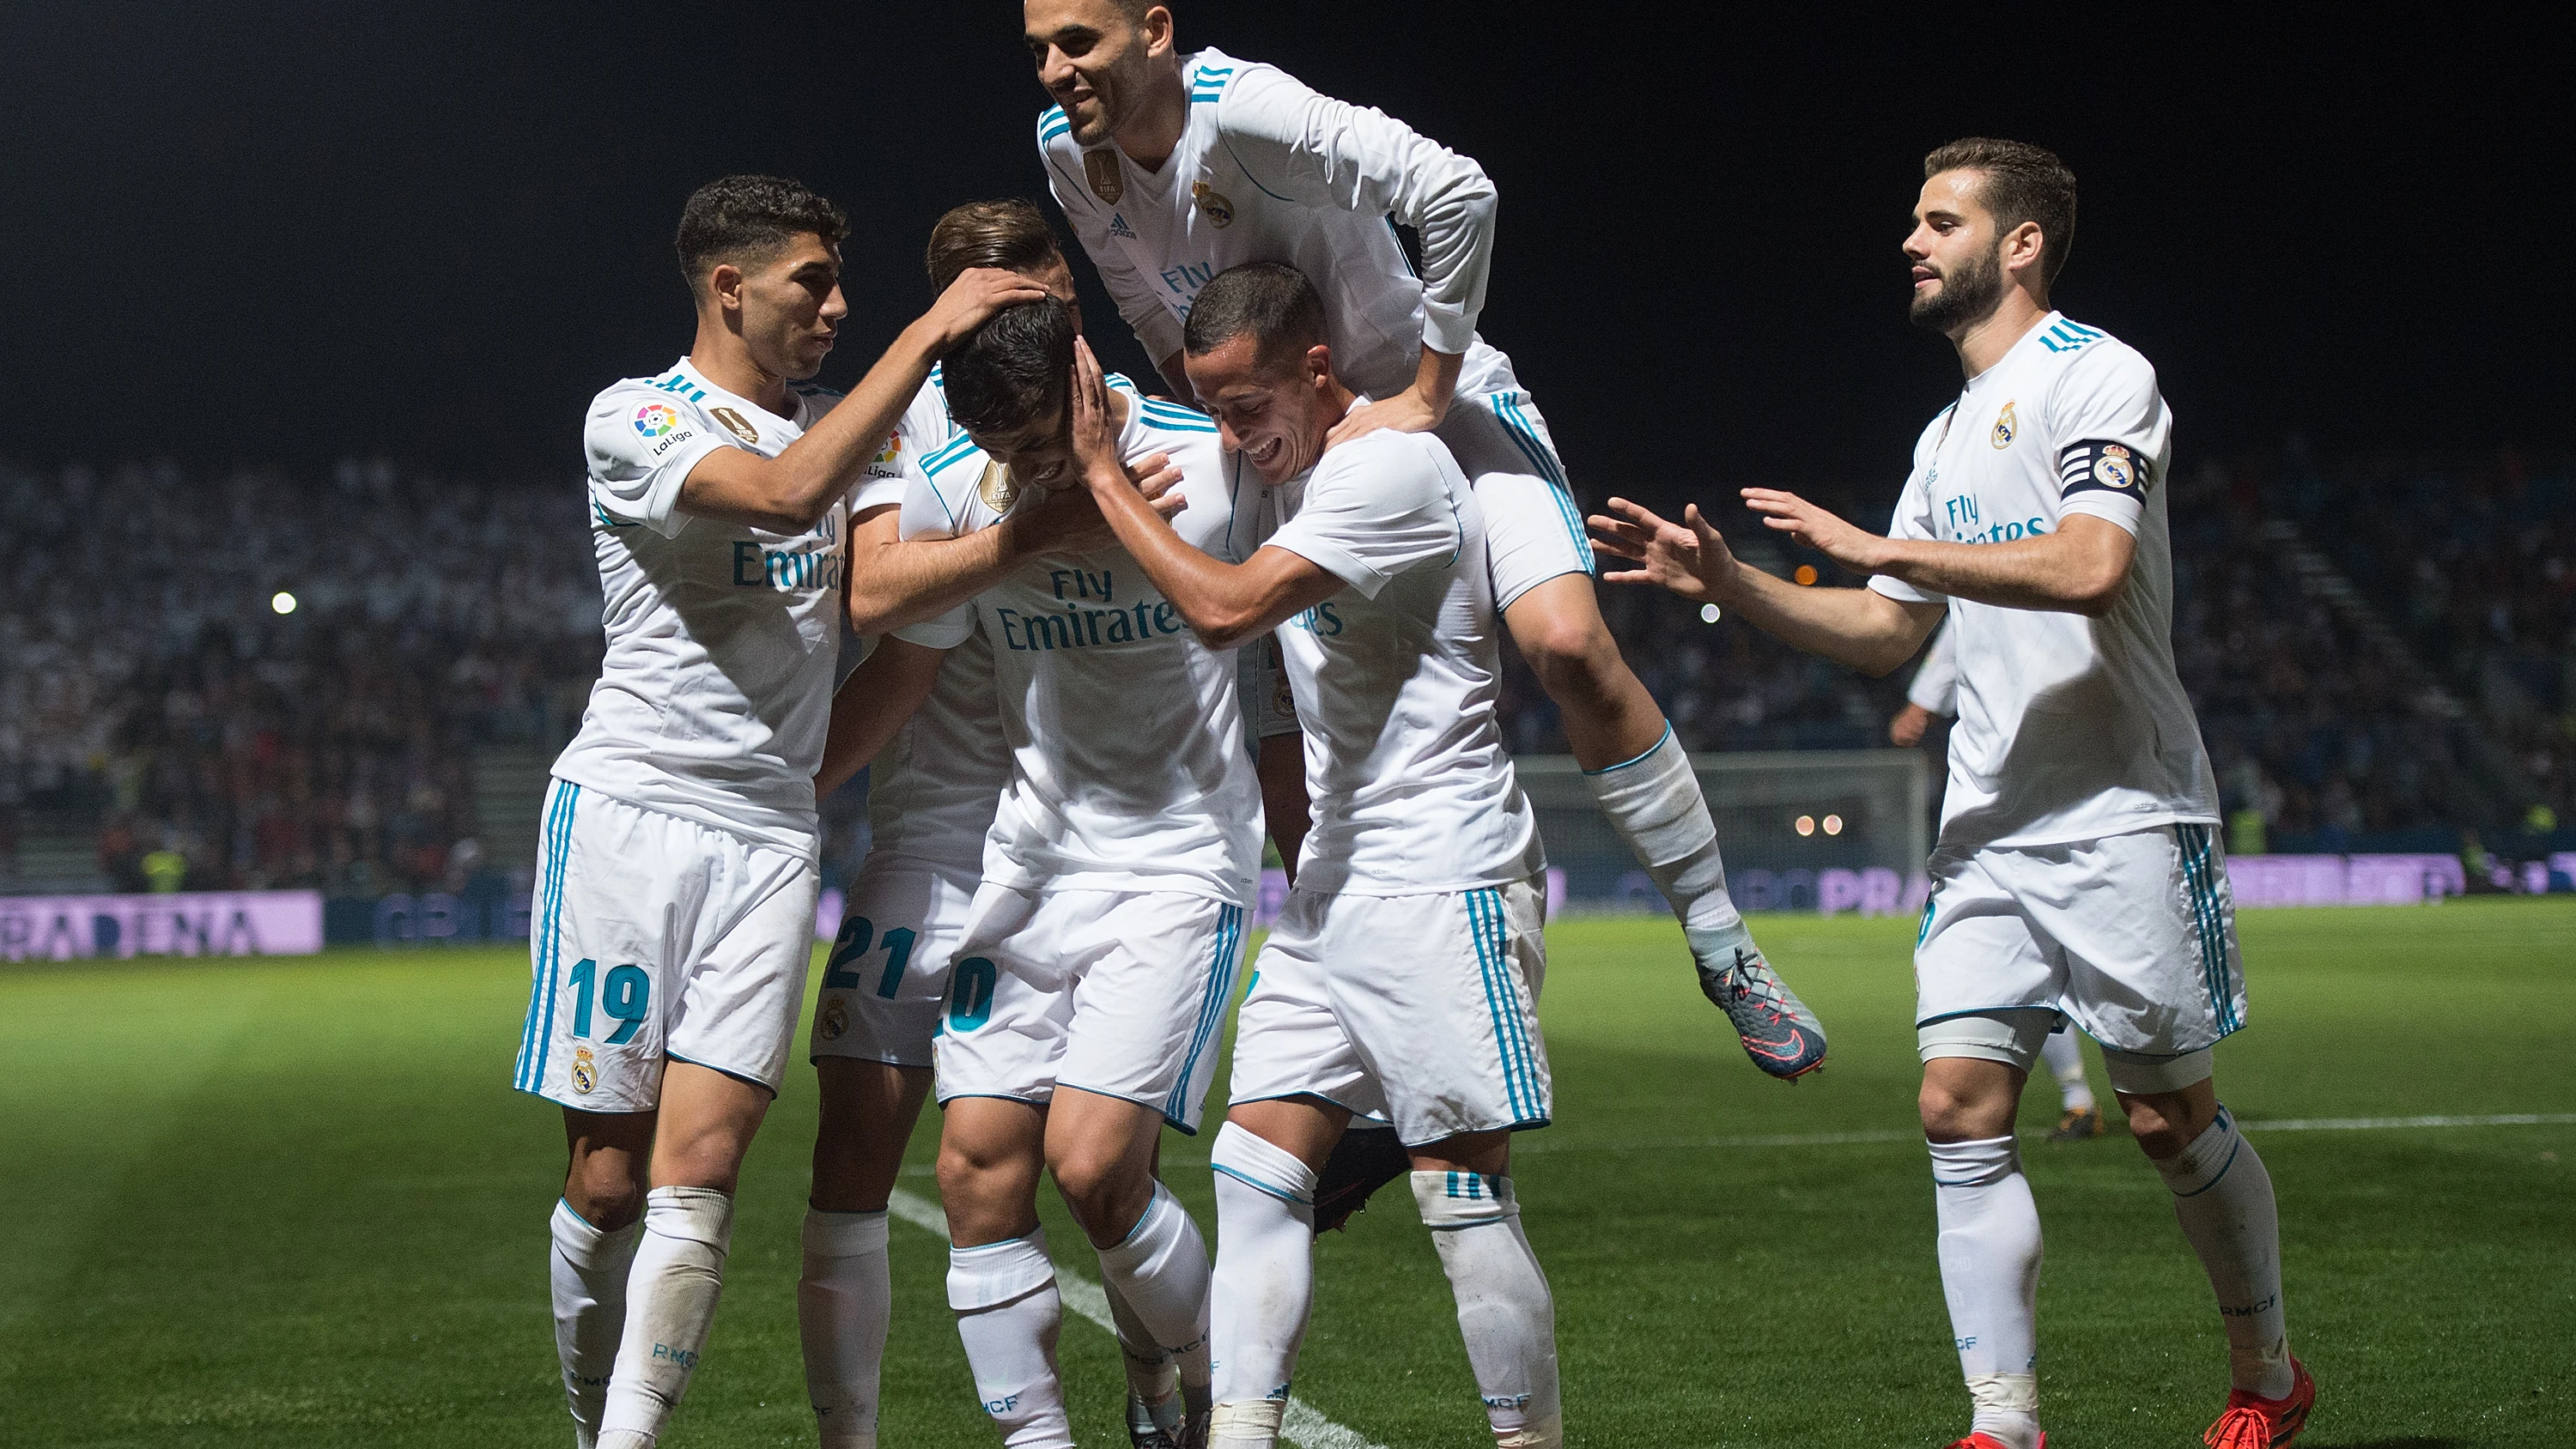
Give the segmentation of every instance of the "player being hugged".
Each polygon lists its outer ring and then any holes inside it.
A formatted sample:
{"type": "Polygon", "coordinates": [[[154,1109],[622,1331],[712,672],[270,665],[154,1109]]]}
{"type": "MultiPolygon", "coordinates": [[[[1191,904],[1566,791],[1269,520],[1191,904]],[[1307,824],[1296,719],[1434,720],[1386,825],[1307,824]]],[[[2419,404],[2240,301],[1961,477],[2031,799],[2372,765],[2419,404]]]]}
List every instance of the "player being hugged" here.
{"type": "Polygon", "coordinates": [[[819,370],[847,310],[839,286],[842,211],[791,180],[736,175],[701,186],[684,207],[676,247],[698,314],[691,351],[663,375],[617,382],[592,403],[583,441],[608,646],[581,728],[552,768],[532,922],[532,990],[513,1085],[562,1105],[571,1161],[552,1225],[551,1276],[559,1355],[579,1446],[650,1449],[685,1390],[715,1312],[739,1166],[785,1067],[811,949],[819,854],[813,790],[831,700],[851,494],[940,351],[1007,302],[1044,295],[1026,280],[988,269],[966,275],[904,333],[848,399],[794,385],[819,370]]]}
{"type": "Polygon", "coordinates": [[[1182,331],[1198,291],[1216,274],[1248,261],[1280,261],[1303,271],[1324,298],[1337,377],[1370,399],[1333,425],[1336,442],[1376,429],[1436,432],[1470,480],[1488,524],[1487,564],[1498,614],[1560,712],[1568,745],[1605,817],[1630,846],[1679,917],[1704,992],[1727,1013],[1754,1065],[1774,1077],[1797,1078],[1824,1062],[1826,1033],[1761,955],[1728,893],[1715,827],[1686,753],[1654,699],[1622,659],[1595,598],[1593,552],[1547,425],[1507,356],[1476,334],[1495,236],[1496,189],[1482,167],[1380,111],[1324,96],[1272,66],[1177,46],[1171,9],[1139,0],[1025,0],[1024,41],[1055,104],[1038,116],[1036,139],[1052,191],[1137,337],[1180,398],[1191,398],[1182,331]],[[1417,277],[1390,222],[1418,229],[1423,264],[1417,277]]]}
{"type": "Polygon", "coordinates": [[[1535,1007],[1544,969],[1542,851],[1496,721],[1500,640],[1478,494],[1437,436],[1381,429],[1326,446],[1334,428],[1366,403],[1335,374],[1323,300],[1303,273],[1279,263],[1253,263],[1223,272],[1201,289],[1183,335],[1190,381],[1215,410],[1229,455],[1275,487],[1281,526],[1239,566],[1187,547],[1126,481],[1099,414],[1106,395],[1087,356],[1075,433],[1087,483],[1119,537],[1192,628],[1219,649],[1277,630],[1305,733],[1312,821],[1289,902],[1262,953],[1238,1022],[1229,1116],[1212,1151],[1219,1208],[1213,1449],[1276,1444],[1312,1294],[1312,1228],[1321,1169],[1354,1115],[1391,1125],[1410,1156],[1411,1186],[1456,1294],[1468,1354],[1498,1445],[1542,1449],[1562,1443],[1551,1295],[1522,1229],[1509,1173],[1509,1134],[1550,1120],[1551,1082],[1535,1007]]]}
{"type": "Polygon", "coordinates": [[[1679,526],[1621,499],[1592,523],[1610,550],[1639,565],[1611,576],[1719,604],[1791,644],[1881,675],[1908,659],[1946,611],[1956,643],[1956,712],[1942,825],[1916,950],[1922,1118],[1934,1167],[1942,1279],[1974,1411],[1968,1449],[2037,1449],[2035,1292],[2041,1228],[2014,1142],[2019,1095],[2051,1029],[2068,1019],[2098,1040],[2132,1132],[2172,1192],[2182,1228],[2217,1292],[2234,1386],[2207,1443],[2222,1449],[2286,1446],[2305,1425],[2315,1385],[2287,1347],[2274,1193],[2263,1163],[2214,1094],[2212,1046],[2244,1025],[2246,1002],[2227,883],[2214,835],[2218,792],[2173,657],[2167,492],[2172,422],[2149,363],[2130,346],[2051,310],[2047,295],[2074,236],[2075,179],[2054,154],[2024,143],[1968,138],[1931,152],[1906,253],[1913,265],[1912,320],[1953,340],[1968,378],[1960,396],[1923,433],[1888,538],[1867,533],[1787,492],[1743,490],[1765,522],[1870,578],[1866,589],[1797,588],[1739,563],[1694,505],[1679,526]]]}
{"type": "MultiPolygon", "coordinates": [[[[886,1211],[905,1148],[932,1083],[933,1049],[953,961],[982,872],[983,853],[1012,757],[1001,728],[991,644],[979,631],[944,650],[885,635],[837,692],[817,792],[826,795],[867,766],[871,849],[847,892],[844,917],[819,990],[810,1047],[822,1090],[797,1302],[808,1384],[823,1449],[874,1449],[878,1434],[880,1371],[893,1313],[886,1211]]],[[[995,267],[1027,278],[1073,309],[1073,279],[1053,233],[1034,204],[1012,198],[953,207],[933,227],[925,258],[935,291],[974,267],[995,267]]],[[[874,522],[853,529],[854,548],[876,532],[891,544],[862,555],[877,566],[851,581],[851,622],[863,633],[920,613],[922,599],[947,596],[957,582],[987,587],[1001,572],[953,556],[1003,529],[982,530],[961,543],[898,539],[896,530],[874,522]]],[[[1121,1305],[1118,1323],[1135,1391],[1130,1413],[1153,1432],[1179,1427],[1177,1368],[1121,1305]]],[[[965,435],[948,415],[941,369],[936,366],[885,457],[911,469],[965,435]]],[[[1080,552],[1116,546],[1086,495],[1068,490],[1051,504],[1013,511],[1017,523],[1052,513],[1077,532],[1045,531],[1050,551],[1080,552]]],[[[1157,497],[1177,479],[1167,468],[1140,485],[1157,497]]],[[[1134,395],[1133,384],[1114,376],[1110,385],[1134,395]]]]}
{"type": "MultiPolygon", "coordinates": [[[[1120,547],[1056,552],[1012,572],[950,615],[897,633],[911,643],[949,649],[979,635],[990,652],[1001,727],[1012,757],[953,964],[933,1052],[944,1120],[938,1175],[953,1244],[947,1289],[982,1402],[1013,1449],[1062,1449],[1072,1443],[1054,1352],[1062,1308],[1034,1199],[1041,1170],[1050,1173],[1094,1247],[1125,1338],[1142,1334],[1178,1380],[1167,1423],[1134,1424],[1139,1440],[1196,1443],[1206,1419],[1208,1258],[1200,1231],[1151,1170],[1162,1127],[1194,1131],[1238,969],[1259,866],[1263,807],[1238,699],[1236,656],[1200,642],[1120,547]]],[[[949,408],[966,435],[931,455],[903,505],[907,538],[978,537],[1059,492],[1084,505],[1068,441],[1075,330],[1070,308],[1052,297],[1001,310],[941,362],[949,408]]],[[[1259,521],[1259,486],[1220,458],[1215,425],[1197,412],[1119,392],[1110,404],[1122,460],[1145,473],[1166,462],[1180,473],[1178,525],[1194,547],[1238,558],[1259,521]]]]}

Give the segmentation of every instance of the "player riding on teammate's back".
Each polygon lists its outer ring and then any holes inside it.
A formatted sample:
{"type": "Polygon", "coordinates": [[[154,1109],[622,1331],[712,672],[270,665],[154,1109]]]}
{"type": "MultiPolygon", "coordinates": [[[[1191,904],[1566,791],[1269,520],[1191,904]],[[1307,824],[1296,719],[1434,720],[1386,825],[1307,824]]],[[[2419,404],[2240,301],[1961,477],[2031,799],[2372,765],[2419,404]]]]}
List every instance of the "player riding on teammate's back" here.
{"type": "Polygon", "coordinates": [[[1592,551],[1546,423],[1504,354],[1476,335],[1493,244],[1495,188],[1480,167],[1381,112],[1324,97],[1277,69],[1208,50],[1179,52],[1168,7],[1131,0],[1026,0],[1023,36],[1055,105],[1039,115],[1036,138],[1050,186],[1127,320],[1179,398],[1193,396],[1182,360],[1182,329],[1198,291],[1223,270],[1256,260],[1289,264],[1311,279],[1324,299],[1338,376],[1367,399],[1332,431],[1337,442],[1380,428],[1437,433],[1470,480],[1487,519],[1493,598],[1516,644],[1560,709],[1569,746],[1605,816],[1636,853],[1679,916],[1704,989],[1729,1015],[1757,1067],[1793,1079],[1823,1062],[1825,1033],[1764,961],[1727,893],[1715,829],[1686,755],[1653,699],[1620,657],[1594,598],[1592,551]],[[1416,278],[1389,218],[1419,231],[1424,273],[1416,278]]]}

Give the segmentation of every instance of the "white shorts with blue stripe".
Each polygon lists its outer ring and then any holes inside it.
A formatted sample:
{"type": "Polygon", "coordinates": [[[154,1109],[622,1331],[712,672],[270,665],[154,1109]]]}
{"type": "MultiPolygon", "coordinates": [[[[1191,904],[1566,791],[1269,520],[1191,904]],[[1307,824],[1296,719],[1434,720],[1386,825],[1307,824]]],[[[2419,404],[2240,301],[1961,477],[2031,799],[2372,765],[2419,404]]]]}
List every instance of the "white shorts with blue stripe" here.
{"type": "Polygon", "coordinates": [[[2204,1052],[2245,1023],[2247,1000],[2223,859],[2208,824],[2176,823],[2080,842],[1935,853],[1929,864],[1934,887],[1920,923],[1916,953],[1917,1021],[1924,1055],[2011,1058],[2020,1048],[1989,1045],[1965,1019],[2040,1009],[2070,1021],[2102,1044],[2121,1090],[2170,1090],[2207,1075],[2204,1052]]]}
{"type": "Polygon", "coordinates": [[[1175,891],[1021,890],[987,881],[979,886],[949,969],[948,992],[933,1041],[937,1099],[982,1096],[1046,1103],[1059,1087],[1079,1089],[1151,1106],[1182,1132],[1196,1132],[1243,955],[1247,912],[1240,905],[1175,891]]]}
{"type": "Polygon", "coordinates": [[[1583,521],[1583,509],[1573,495],[1546,424],[1529,395],[1515,384],[1455,399],[1436,434],[1446,444],[1473,485],[1486,520],[1488,566],[1498,610],[1506,609],[1531,588],[1564,574],[1592,575],[1595,559],[1583,521]]]}
{"type": "Polygon", "coordinates": [[[1257,960],[1252,987],[1239,1014],[1230,1095],[1237,1102],[1309,1095],[1336,1102],[1364,1118],[1391,1124],[1406,1145],[1421,1146],[1463,1133],[1544,1126],[1552,1118],[1552,1082],[1535,1005],[1544,977],[1544,886],[1536,880],[1458,892],[1389,897],[1295,890],[1257,960]]]}
{"type": "Polygon", "coordinates": [[[532,989],[514,1077],[514,1086],[571,1108],[607,1113],[645,1112],[656,1108],[666,1058],[697,1064],[776,1091],[788,1060],[813,946],[819,875],[815,860],[701,823],[634,805],[558,778],[547,792],[531,931],[532,989]]]}

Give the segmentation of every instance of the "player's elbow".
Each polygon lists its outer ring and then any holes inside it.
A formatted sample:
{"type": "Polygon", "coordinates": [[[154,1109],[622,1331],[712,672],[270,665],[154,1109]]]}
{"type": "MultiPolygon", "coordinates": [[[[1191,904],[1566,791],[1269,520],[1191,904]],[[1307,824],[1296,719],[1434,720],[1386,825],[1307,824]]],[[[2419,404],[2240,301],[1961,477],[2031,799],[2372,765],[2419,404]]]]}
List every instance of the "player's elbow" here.
{"type": "Polygon", "coordinates": [[[1221,610],[1204,619],[1190,619],[1194,631],[1207,648],[1219,651],[1235,649],[1263,633],[1261,617],[1238,610],[1221,610]]]}
{"type": "Polygon", "coordinates": [[[2115,568],[2102,561],[2090,561],[2067,581],[2061,594],[2066,609],[2087,617],[2100,618],[2110,613],[2123,592],[2126,580],[2125,561],[2115,568]]]}

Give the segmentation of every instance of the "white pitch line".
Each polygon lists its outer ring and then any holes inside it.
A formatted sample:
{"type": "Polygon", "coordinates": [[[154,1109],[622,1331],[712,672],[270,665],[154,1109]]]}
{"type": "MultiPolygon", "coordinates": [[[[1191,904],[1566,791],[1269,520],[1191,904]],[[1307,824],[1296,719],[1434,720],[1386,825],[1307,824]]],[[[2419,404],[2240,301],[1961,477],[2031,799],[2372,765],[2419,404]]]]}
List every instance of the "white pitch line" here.
{"type": "MultiPolygon", "coordinates": [[[[1286,1410],[1282,1432],[1284,1440],[1303,1449],[1387,1449],[1360,1434],[1329,1419],[1304,1401],[1291,1397],[1286,1410]]],[[[1106,1295],[1100,1284],[1074,1274],[1059,1264],[1056,1271],[1058,1290],[1066,1308],[1115,1336],[1116,1330],[1106,1295]]],[[[936,1235],[944,1243],[949,1241],[948,1227],[941,1206],[927,1198],[898,1188],[890,1195],[889,1208],[892,1215],[936,1235]]]]}
{"type": "MultiPolygon", "coordinates": [[[[1851,1132],[1726,1136],[1590,1143],[1577,1140],[1555,1145],[1544,1139],[1524,1139],[1513,1144],[1515,1153],[1599,1151],[1645,1151],[1702,1148],[1773,1148],[1921,1142],[1920,1131],[1886,1129],[1851,1132]]],[[[2576,1114],[2505,1114],[2252,1120],[2240,1118],[2239,1127],[2248,1132],[2359,1131],[2396,1129],[2576,1125],[2576,1114]]],[[[2020,1134],[2034,1140],[2047,1138],[2043,1130],[2020,1134]]]]}

